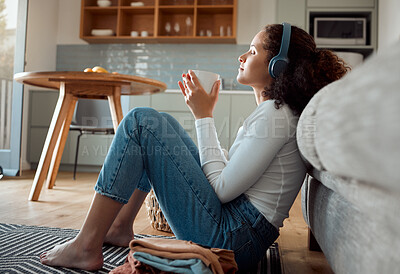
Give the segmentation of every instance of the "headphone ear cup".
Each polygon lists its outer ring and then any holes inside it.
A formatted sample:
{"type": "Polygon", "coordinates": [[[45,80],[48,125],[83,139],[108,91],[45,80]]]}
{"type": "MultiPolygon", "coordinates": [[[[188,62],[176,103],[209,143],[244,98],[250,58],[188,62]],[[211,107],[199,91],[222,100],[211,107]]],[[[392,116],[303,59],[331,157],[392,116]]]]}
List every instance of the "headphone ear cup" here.
{"type": "Polygon", "coordinates": [[[288,61],[285,59],[278,56],[276,56],[272,58],[269,64],[269,73],[271,76],[271,77],[275,78],[280,74],[284,72],[288,64],[288,61]]]}
{"type": "Polygon", "coordinates": [[[278,56],[275,56],[270,60],[268,68],[269,74],[270,74],[272,78],[276,78],[275,74],[274,73],[274,65],[276,61],[277,57],[278,56]]]}
{"type": "Polygon", "coordinates": [[[273,73],[275,76],[276,77],[285,71],[288,64],[288,62],[284,59],[278,59],[274,62],[273,66],[272,71],[273,69],[273,73]]]}

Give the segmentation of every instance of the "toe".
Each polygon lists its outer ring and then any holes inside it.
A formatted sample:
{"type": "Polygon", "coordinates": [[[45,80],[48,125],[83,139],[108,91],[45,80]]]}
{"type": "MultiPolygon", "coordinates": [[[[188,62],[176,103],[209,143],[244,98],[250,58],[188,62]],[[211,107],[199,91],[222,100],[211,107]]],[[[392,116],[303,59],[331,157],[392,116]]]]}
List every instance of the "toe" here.
{"type": "Polygon", "coordinates": [[[47,264],[47,258],[45,257],[41,257],[40,260],[41,263],[43,264],[47,264]]]}

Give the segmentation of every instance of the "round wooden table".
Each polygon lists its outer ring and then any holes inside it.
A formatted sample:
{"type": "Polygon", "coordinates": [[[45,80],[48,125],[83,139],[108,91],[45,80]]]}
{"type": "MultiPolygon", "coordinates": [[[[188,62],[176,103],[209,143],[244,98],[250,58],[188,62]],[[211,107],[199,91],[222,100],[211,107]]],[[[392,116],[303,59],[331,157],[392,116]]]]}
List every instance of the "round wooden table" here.
{"type": "Polygon", "coordinates": [[[156,80],[135,76],[121,74],[107,73],[84,72],[66,71],[64,72],[59,71],[55,72],[24,72],[15,74],[14,79],[19,82],[29,85],[59,90],[59,98],[57,102],[36,172],[29,197],[29,200],[34,201],[38,200],[43,184],[47,174],[47,187],[51,189],[54,185],[71,122],[78,98],[97,99],[108,99],[113,122],[113,126],[115,131],[123,117],[121,103],[121,95],[135,95],[150,94],[164,91],[167,87],[165,83],[156,80]]]}

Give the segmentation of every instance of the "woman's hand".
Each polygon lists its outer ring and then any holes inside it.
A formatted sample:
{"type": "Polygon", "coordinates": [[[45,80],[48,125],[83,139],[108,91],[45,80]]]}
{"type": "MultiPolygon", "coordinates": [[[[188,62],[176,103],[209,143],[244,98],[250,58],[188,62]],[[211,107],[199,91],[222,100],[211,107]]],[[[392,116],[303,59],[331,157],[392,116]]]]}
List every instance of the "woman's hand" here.
{"type": "Polygon", "coordinates": [[[185,98],[185,101],[195,118],[195,119],[199,119],[207,117],[213,117],[213,111],[217,102],[220,85],[220,80],[216,81],[213,86],[210,95],[205,91],[199,82],[197,77],[191,69],[188,74],[182,74],[183,82],[179,81],[178,84],[185,98]]]}

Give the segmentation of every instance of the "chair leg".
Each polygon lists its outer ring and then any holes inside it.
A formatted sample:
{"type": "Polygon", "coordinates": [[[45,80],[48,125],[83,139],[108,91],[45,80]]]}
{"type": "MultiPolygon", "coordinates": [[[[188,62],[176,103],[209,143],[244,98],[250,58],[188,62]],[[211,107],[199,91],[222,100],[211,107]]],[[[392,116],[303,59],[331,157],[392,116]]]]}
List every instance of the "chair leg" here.
{"type": "Polygon", "coordinates": [[[74,169],[73,176],[73,180],[76,180],[76,172],[77,166],[78,156],[79,150],[80,138],[82,135],[83,134],[81,130],[80,133],[77,138],[76,154],[75,155],[74,169]]]}

